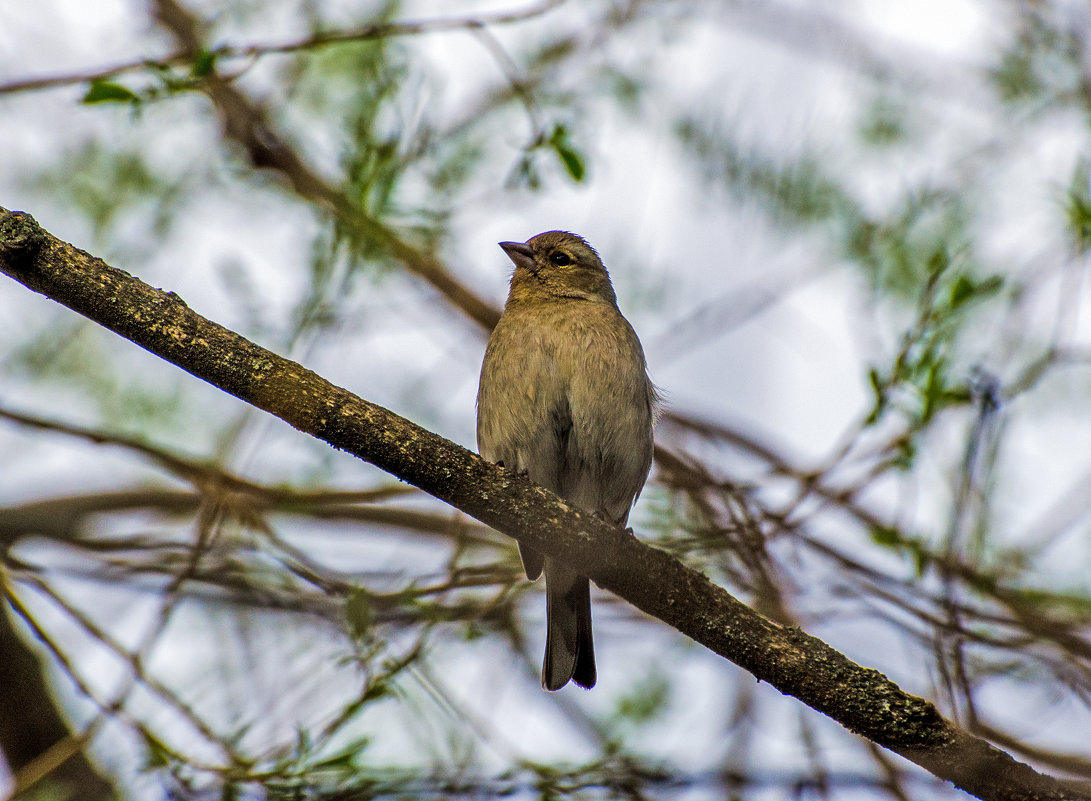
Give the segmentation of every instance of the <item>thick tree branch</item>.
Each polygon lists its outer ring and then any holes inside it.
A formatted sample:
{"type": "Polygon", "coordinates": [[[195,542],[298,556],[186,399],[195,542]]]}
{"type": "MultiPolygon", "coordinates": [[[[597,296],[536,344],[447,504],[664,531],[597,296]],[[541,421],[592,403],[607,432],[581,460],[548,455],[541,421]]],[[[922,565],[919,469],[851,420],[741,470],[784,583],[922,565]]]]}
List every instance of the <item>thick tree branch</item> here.
{"type": "Polygon", "coordinates": [[[782,626],[753,611],[706,578],[669,555],[563,503],[553,494],[435,435],[194,313],[176,294],[160,291],[47,234],[29,215],[0,211],[0,270],[30,288],[65,305],[213,385],[284,420],[296,428],[366,460],[545,554],[576,564],[598,584],[788,694],[840,722],[846,728],[905,757],[982,799],[1091,799],[1091,786],[1064,782],[1042,774],[946,721],[931,703],[904,692],[878,672],[856,664],[821,641],[795,628],[782,626]]]}

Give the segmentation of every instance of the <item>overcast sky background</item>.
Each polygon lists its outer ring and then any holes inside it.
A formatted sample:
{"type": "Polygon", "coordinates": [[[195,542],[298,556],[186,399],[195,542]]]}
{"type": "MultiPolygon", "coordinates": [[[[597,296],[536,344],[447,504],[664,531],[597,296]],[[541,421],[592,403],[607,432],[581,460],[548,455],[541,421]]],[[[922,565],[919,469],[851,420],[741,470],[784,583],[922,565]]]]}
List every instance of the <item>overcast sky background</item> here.
{"type": "MultiPolygon", "coordinates": [[[[441,255],[468,283],[500,305],[511,266],[496,244],[556,228],[577,231],[596,246],[610,269],[621,305],[643,340],[653,378],[678,411],[744,424],[808,463],[821,461],[868,410],[871,399],[862,366],[893,350],[876,321],[897,311],[874,308],[859,273],[830,267],[835,248],[820,235],[786,241],[755,207],[723,200],[682,158],[666,112],[660,125],[634,127],[631,118],[598,107],[573,133],[589,159],[590,179],[583,185],[552,179],[548,191],[511,198],[501,185],[528,133],[513,129],[508,151],[496,153],[495,183],[455,215],[457,235],[441,255]],[[721,316],[759,305],[762,310],[702,343],[679,324],[710,301],[721,316]]],[[[666,111],[703,105],[739,134],[777,152],[809,148],[843,169],[877,210],[914,177],[964,167],[1002,122],[980,88],[985,59],[1006,35],[994,3],[909,0],[798,3],[829,20],[830,40],[793,46],[790,30],[763,33],[744,3],[681,11],[671,21],[649,19],[608,45],[600,59],[635,65],[654,54],[653,97],[666,111]],[[851,140],[871,78],[822,52],[839,41],[839,25],[849,25],[869,47],[919,72],[922,151],[861,159],[851,140]]],[[[0,206],[30,211],[47,230],[158,286],[175,291],[200,313],[231,328],[246,318],[221,278],[226,263],[254,277],[255,301],[271,323],[285,320],[303,271],[316,222],[274,191],[252,204],[245,188],[221,181],[208,201],[193,205],[162,242],[148,241],[150,214],[127,214],[110,241],[100,241],[59,191],[42,191],[26,179],[90,138],[143,142],[161,168],[179,176],[210,168],[203,154],[218,149],[217,132],[186,97],[151,106],[135,119],[127,109],[79,105],[84,86],[0,96],[0,206]]],[[[418,284],[394,276],[374,300],[357,296],[359,326],[300,345],[288,355],[340,385],[473,449],[475,384],[485,341],[481,333],[434,301],[422,303],[418,284]]],[[[176,388],[185,424],[163,434],[165,442],[200,457],[213,453],[221,430],[201,421],[234,417],[245,431],[231,466],[248,477],[273,483],[320,472],[340,487],[364,487],[381,480],[376,471],[342,454],[328,453],[134,347],[120,353],[132,383],[176,388]]],[[[146,7],[136,2],[40,0],[8,8],[0,34],[0,80],[86,70],[174,49],[160,32],[149,37],[146,7]]],[[[1063,182],[1079,155],[1075,120],[1058,119],[1055,132],[1012,156],[995,180],[995,224],[982,235],[1003,261],[1030,269],[1065,249],[1056,211],[1063,182]]],[[[1018,489],[1010,508],[996,510],[1002,536],[1022,537],[1055,509],[1091,447],[1091,414],[1045,395],[1017,401],[1043,407],[1013,426],[998,480],[1018,489]]],[[[542,760],[581,754],[581,738],[550,735],[564,725],[552,696],[527,694],[527,675],[495,683],[496,672],[482,667],[480,640],[451,647],[444,678],[464,702],[499,731],[497,765],[511,746],[542,760]]],[[[0,448],[19,455],[19,470],[0,472],[0,504],[145,480],[148,472],[124,455],[0,425],[0,448]]],[[[491,56],[467,33],[401,39],[412,63],[426,65],[428,113],[456,116],[465,100],[504,82],[491,56]]],[[[652,750],[687,755],[696,769],[716,756],[716,729],[731,710],[724,673],[738,670],[710,656],[689,659],[682,668],[694,695],[678,701],[652,750]]],[[[336,664],[338,646],[319,634],[295,662],[277,664],[253,681],[282,688],[283,702],[252,736],[274,740],[291,732],[300,709],[318,718],[354,686],[351,670],[315,673],[315,663],[336,664]]],[[[653,661],[681,637],[641,625],[597,598],[600,688],[560,700],[604,715],[625,683],[626,666],[653,661]]],[[[207,618],[183,615],[173,647],[156,652],[156,668],[188,677],[229,716],[245,706],[220,678],[237,657],[218,648],[233,623],[209,632],[207,618]]],[[[931,680],[912,647],[833,617],[817,633],[862,663],[882,669],[909,691],[929,695],[931,680]]],[[[959,432],[952,429],[952,448],[927,455],[914,493],[892,486],[868,499],[927,526],[944,519],[959,432]]],[[[1066,732],[1091,730],[1089,709],[1042,707],[1041,699],[1005,697],[995,711],[1014,734],[1048,745],[1066,732]]],[[[6,279],[0,282],[0,353],[50,318],[64,331],[73,315],[6,279]]],[[[74,422],[98,423],[97,411],[79,399],[10,377],[0,396],[4,405],[74,422]]],[[[771,712],[763,748],[771,763],[798,764],[797,742],[780,734],[799,714],[797,702],[762,687],[771,712]]],[[[73,585],[73,593],[98,592],[99,615],[124,619],[134,639],[155,612],[154,599],[73,585]]],[[[262,24],[224,25],[223,41],[290,40],[300,33],[291,14],[274,10],[262,24]]],[[[1087,567],[1063,542],[1040,556],[1058,586],[1086,584],[1087,567]]],[[[307,531],[307,547],[342,561],[375,559],[346,542],[346,531],[307,531]]],[[[977,365],[1008,379],[999,322],[985,320],[977,365]]],[[[516,3],[406,2],[399,18],[463,14],[467,9],[512,8],[516,3]]],[[[340,144],[305,130],[294,131],[321,170],[333,174],[340,144]]],[[[1059,309],[1060,284],[1026,315],[1027,329],[1048,331],[1059,309]]],[[[494,30],[512,53],[543,24],[536,21],[494,30]]],[[[1070,304],[1071,344],[1087,347],[1091,329],[1080,304],[1070,304]]],[[[118,666],[89,652],[87,673],[109,688],[118,666]]],[[[320,5],[352,26],[369,4],[331,1],[320,5]]],[[[269,58],[243,79],[259,95],[277,64],[269,58]]],[[[377,748],[396,755],[420,745],[386,730],[377,748]]],[[[545,18],[558,27],[573,26],[580,4],[568,3],[545,18]]],[[[380,547],[389,564],[408,558],[410,546],[387,542],[380,547]]],[[[646,493],[631,520],[638,531],[655,493],[646,493]]],[[[278,632],[249,630],[254,654],[278,632]]],[[[126,771],[136,765],[108,748],[107,758],[126,771]]],[[[1075,396],[1087,377],[1079,374],[1065,390],[1075,396]]]]}

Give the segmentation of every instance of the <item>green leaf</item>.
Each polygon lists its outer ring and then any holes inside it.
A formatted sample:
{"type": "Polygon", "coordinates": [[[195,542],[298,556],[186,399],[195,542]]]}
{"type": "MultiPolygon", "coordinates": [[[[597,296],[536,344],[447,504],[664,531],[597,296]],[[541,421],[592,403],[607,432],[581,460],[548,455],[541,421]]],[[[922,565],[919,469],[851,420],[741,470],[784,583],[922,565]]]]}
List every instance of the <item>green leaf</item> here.
{"type": "Polygon", "coordinates": [[[874,424],[881,416],[886,407],[887,401],[887,395],[883,380],[877,369],[871,367],[868,371],[868,377],[870,386],[873,392],[875,401],[872,409],[865,421],[866,425],[874,424]]]}
{"type": "Polygon", "coordinates": [[[944,401],[948,398],[950,393],[946,384],[945,365],[943,359],[934,359],[929,362],[926,370],[924,384],[922,388],[923,403],[920,415],[920,424],[926,424],[945,406],[944,401]]]}
{"type": "Polygon", "coordinates": [[[386,697],[392,694],[392,690],[386,681],[379,680],[369,686],[361,697],[360,702],[364,704],[386,697]]]}
{"type": "Polygon", "coordinates": [[[906,113],[902,103],[893,97],[884,96],[874,99],[865,113],[858,130],[863,142],[872,146],[888,146],[904,140],[907,134],[906,127],[906,113]]]}
{"type": "Polygon", "coordinates": [[[149,732],[145,731],[142,734],[146,750],[145,753],[145,765],[149,770],[153,770],[165,767],[171,764],[172,760],[167,747],[157,738],[149,732]]]}
{"type": "Polygon", "coordinates": [[[524,152],[519,161],[513,169],[507,181],[508,186],[512,188],[524,186],[535,191],[541,187],[541,180],[533,161],[532,155],[528,152],[524,152]]]}
{"type": "Polygon", "coordinates": [[[636,723],[647,723],[661,714],[666,708],[670,700],[670,684],[662,673],[656,670],[638,681],[632,692],[620,698],[617,703],[617,717],[636,723]]]}
{"type": "Polygon", "coordinates": [[[569,175],[576,182],[582,182],[586,173],[583,157],[572,144],[565,126],[558,124],[554,129],[548,141],[549,146],[555,151],[569,175]]]}
{"type": "Polygon", "coordinates": [[[112,102],[137,103],[140,98],[130,90],[122,85],[103,79],[92,80],[87,92],[81,100],[82,103],[89,104],[112,102]]]}
{"type": "Polygon", "coordinates": [[[950,296],[950,305],[952,309],[956,309],[968,301],[996,293],[1003,285],[1003,279],[999,276],[991,276],[979,282],[975,282],[970,278],[964,275],[960,275],[951,287],[950,296]]]}
{"type": "Polygon", "coordinates": [[[956,308],[972,297],[975,293],[976,287],[972,281],[965,276],[959,276],[956,280],[951,289],[951,293],[950,304],[952,308],[956,308]]]}
{"type": "Polygon", "coordinates": [[[929,564],[933,561],[930,556],[923,548],[917,547],[913,549],[914,563],[917,577],[923,577],[929,564]]]}
{"type": "Polygon", "coordinates": [[[963,405],[973,401],[973,395],[967,386],[957,386],[946,389],[944,395],[944,405],[949,406],[963,405]]]}
{"type": "Polygon", "coordinates": [[[876,526],[871,529],[871,538],[876,544],[888,547],[896,546],[901,544],[901,537],[900,533],[896,528],[884,526],[876,526]]]}
{"type": "Polygon", "coordinates": [[[345,604],[345,615],[353,636],[358,639],[363,639],[370,635],[374,622],[374,614],[370,596],[363,590],[356,588],[349,595],[345,604]]]}
{"type": "Polygon", "coordinates": [[[944,247],[938,247],[930,256],[928,260],[927,271],[929,277],[933,279],[941,275],[947,268],[950,264],[950,257],[947,251],[944,247]]]}
{"type": "Polygon", "coordinates": [[[196,55],[191,70],[191,76],[195,79],[203,78],[209,75],[213,70],[218,55],[213,51],[202,49],[196,55]]]}
{"type": "Polygon", "coordinates": [[[334,754],[314,763],[311,767],[314,770],[329,770],[333,769],[350,770],[356,769],[356,765],[360,752],[364,751],[370,744],[370,738],[364,736],[351,742],[334,754]]]}
{"type": "Polygon", "coordinates": [[[487,634],[487,630],[485,629],[476,621],[466,621],[463,631],[463,635],[467,641],[471,641],[479,639],[487,634]]]}
{"type": "Polygon", "coordinates": [[[891,459],[891,466],[902,471],[908,471],[912,468],[917,452],[916,446],[911,437],[905,437],[898,440],[894,447],[894,453],[891,459]]]}
{"type": "Polygon", "coordinates": [[[296,754],[301,757],[307,757],[313,752],[313,742],[310,732],[300,724],[296,724],[296,754]]]}
{"type": "Polygon", "coordinates": [[[1083,253],[1091,249],[1091,181],[1088,162],[1084,159],[1080,159],[1075,168],[1067,194],[1065,208],[1071,239],[1078,252],[1083,253]]]}

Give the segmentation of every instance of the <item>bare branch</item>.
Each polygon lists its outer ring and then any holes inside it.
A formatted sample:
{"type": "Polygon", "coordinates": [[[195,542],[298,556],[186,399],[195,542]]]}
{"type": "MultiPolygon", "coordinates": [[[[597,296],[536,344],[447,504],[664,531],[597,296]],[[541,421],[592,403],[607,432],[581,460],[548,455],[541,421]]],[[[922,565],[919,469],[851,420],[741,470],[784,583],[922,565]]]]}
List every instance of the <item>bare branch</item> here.
{"type": "MultiPolygon", "coordinates": [[[[385,23],[368,24],[354,30],[321,32],[310,36],[278,43],[257,43],[245,45],[223,45],[207,51],[218,60],[237,58],[254,59],[273,54],[285,54],[318,49],[331,45],[386,38],[456,31],[479,31],[488,27],[524,21],[546,13],[562,4],[565,0],[545,0],[518,10],[498,12],[469,17],[446,17],[385,23]]],[[[157,58],[136,59],[74,73],[11,80],[0,84],[0,94],[10,94],[106,80],[124,74],[150,68],[179,65],[191,63],[197,55],[196,51],[184,48],[157,58]]]]}

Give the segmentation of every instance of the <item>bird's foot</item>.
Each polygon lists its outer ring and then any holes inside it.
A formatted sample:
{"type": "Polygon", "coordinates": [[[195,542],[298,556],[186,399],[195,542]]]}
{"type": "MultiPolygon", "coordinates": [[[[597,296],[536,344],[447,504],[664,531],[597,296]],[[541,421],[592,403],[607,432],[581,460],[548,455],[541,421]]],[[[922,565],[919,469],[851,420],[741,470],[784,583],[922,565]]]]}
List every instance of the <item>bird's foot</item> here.
{"type": "MultiPolygon", "coordinates": [[[[525,468],[521,469],[509,469],[509,471],[517,477],[526,479],[529,478],[529,470],[525,468]]],[[[504,469],[508,469],[503,460],[496,462],[496,465],[504,469]]]]}

